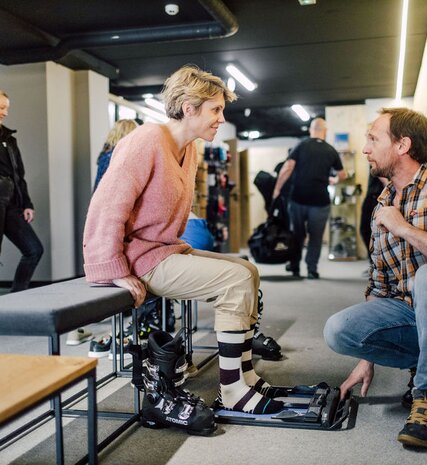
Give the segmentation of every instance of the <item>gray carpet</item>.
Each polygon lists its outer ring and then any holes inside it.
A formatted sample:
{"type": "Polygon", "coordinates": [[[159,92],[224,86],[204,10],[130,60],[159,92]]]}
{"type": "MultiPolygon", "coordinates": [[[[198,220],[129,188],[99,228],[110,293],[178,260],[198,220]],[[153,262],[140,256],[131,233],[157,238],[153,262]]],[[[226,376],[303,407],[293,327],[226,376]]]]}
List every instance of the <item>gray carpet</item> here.
{"type": "MultiPolygon", "coordinates": [[[[190,436],[178,429],[150,430],[135,426],[108,447],[100,456],[100,464],[192,465],[238,465],[242,464],[305,465],[316,463],[335,465],[369,465],[426,464],[427,451],[405,450],[395,439],[408,413],[400,404],[400,397],[405,390],[409,377],[407,371],[378,367],[368,398],[361,399],[354,429],[333,432],[244,426],[219,425],[216,433],[210,438],[190,436]]],[[[284,385],[311,384],[325,381],[331,385],[339,385],[354,366],[354,360],[335,354],[325,346],[322,334],[323,326],[329,315],[362,299],[365,281],[361,276],[367,262],[330,262],[323,259],[320,267],[321,279],[316,281],[290,279],[282,266],[260,266],[265,309],[262,325],[263,332],[276,338],[283,348],[284,359],[279,362],[256,361],[256,370],[272,384],[284,385]]],[[[39,434],[38,443],[28,451],[28,441],[23,439],[0,453],[0,464],[55,464],[52,432],[39,434]]],[[[215,398],[218,372],[217,362],[213,361],[194,378],[187,382],[188,389],[202,396],[209,402],[215,398]]],[[[73,463],[85,449],[85,421],[78,418],[65,426],[66,452],[66,463],[73,463]]],[[[119,384],[116,390],[112,388],[100,406],[124,410],[132,404],[132,392],[129,385],[124,386],[119,384]]],[[[211,306],[201,304],[199,308],[199,327],[211,327],[213,322],[211,306]]],[[[116,421],[101,420],[99,424],[100,438],[104,437],[108,430],[116,425],[116,421]]],[[[214,343],[214,334],[200,331],[194,336],[202,342],[214,343]]],[[[88,344],[67,350],[75,355],[87,351],[88,344]]],[[[203,354],[196,352],[194,361],[198,362],[203,354]]],[[[101,360],[101,371],[107,362],[101,360]]],[[[1,348],[12,352],[11,346],[5,347],[1,348]]]]}

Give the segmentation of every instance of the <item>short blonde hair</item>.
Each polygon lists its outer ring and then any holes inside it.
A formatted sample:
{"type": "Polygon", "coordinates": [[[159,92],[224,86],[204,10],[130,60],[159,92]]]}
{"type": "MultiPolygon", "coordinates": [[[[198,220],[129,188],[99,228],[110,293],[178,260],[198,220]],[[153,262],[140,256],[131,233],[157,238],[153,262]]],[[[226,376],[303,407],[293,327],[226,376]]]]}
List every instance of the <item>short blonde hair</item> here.
{"type": "Polygon", "coordinates": [[[117,121],[116,121],[113,127],[108,134],[107,137],[104,148],[111,149],[115,147],[120,139],[124,137],[139,126],[134,120],[130,119],[122,119],[117,121]]]}
{"type": "Polygon", "coordinates": [[[213,98],[219,94],[223,94],[225,102],[232,102],[237,99],[236,94],[228,89],[226,85],[221,78],[192,65],[186,65],[174,72],[165,82],[162,92],[162,96],[165,106],[167,116],[172,119],[181,120],[184,116],[182,108],[183,103],[186,101],[193,105],[198,110],[203,103],[208,100],[213,98]]]}

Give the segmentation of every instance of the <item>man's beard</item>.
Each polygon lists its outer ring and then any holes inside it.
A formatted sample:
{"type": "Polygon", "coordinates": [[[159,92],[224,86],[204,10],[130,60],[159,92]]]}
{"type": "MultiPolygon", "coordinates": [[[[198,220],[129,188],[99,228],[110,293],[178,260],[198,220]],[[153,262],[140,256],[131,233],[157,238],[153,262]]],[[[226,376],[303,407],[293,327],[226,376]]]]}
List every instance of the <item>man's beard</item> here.
{"type": "Polygon", "coordinates": [[[382,177],[386,178],[390,180],[394,175],[395,164],[391,162],[388,166],[380,167],[377,165],[373,167],[371,167],[370,172],[372,176],[377,177],[382,177]]]}

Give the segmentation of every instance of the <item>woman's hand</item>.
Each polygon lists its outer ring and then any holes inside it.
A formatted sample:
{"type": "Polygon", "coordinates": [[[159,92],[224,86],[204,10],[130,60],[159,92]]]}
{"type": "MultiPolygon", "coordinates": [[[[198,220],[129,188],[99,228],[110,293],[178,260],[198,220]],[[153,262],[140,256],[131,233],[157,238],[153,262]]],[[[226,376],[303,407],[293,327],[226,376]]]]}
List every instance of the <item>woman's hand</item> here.
{"type": "Polygon", "coordinates": [[[34,217],[34,210],[29,208],[25,208],[23,212],[23,216],[25,220],[27,223],[31,223],[33,221],[34,217]]]}
{"type": "Polygon", "coordinates": [[[144,301],[147,292],[143,283],[137,277],[132,275],[129,275],[123,278],[118,278],[111,281],[117,286],[129,290],[135,302],[135,308],[138,308],[144,301]]]}

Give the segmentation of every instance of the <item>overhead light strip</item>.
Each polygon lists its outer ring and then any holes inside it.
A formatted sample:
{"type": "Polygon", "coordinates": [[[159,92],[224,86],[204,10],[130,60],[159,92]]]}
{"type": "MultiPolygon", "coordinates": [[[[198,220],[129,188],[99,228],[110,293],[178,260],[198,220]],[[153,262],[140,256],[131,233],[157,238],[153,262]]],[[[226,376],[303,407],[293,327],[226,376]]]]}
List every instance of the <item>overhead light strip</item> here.
{"type": "Polygon", "coordinates": [[[255,90],[257,88],[257,84],[253,82],[246,76],[234,65],[230,64],[226,66],[226,71],[236,80],[243,86],[248,90],[251,91],[255,90]]]}
{"type": "Polygon", "coordinates": [[[291,109],[298,115],[301,120],[305,122],[309,120],[310,119],[310,115],[309,114],[305,109],[304,107],[298,104],[296,104],[291,106],[291,109]]]}
{"type": "Polygon", "coordinates": [[[396,102],[400,102],[402,97],[404,68],[406,51],[407,31],[407,25],[409,4],[409,0],[403,0],[402,5],[402,18],[401,29],[400,44],[399,59],[397,75],[396,92],[395,98],[396,102]]]}

